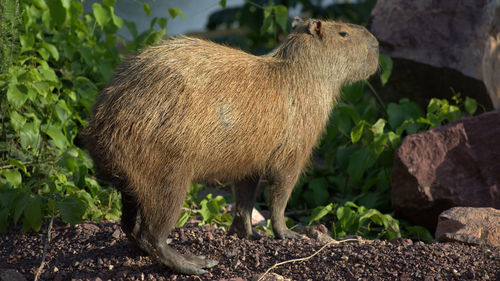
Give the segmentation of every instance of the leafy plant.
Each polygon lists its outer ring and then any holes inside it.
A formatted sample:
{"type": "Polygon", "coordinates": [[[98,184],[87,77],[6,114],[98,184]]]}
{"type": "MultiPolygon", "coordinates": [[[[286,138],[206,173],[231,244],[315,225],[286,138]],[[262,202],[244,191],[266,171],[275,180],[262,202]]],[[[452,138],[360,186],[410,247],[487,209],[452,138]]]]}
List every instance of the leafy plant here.
{"type": "Polygon", "coordinates": [[[332,224],[331,231],[334,238],[340,238],[349,235],[359,235],[366,238],[380,238],[391,239],[401,237],[401,234],[398,221],[391,216],[386,214],[385,215],[375,209],[368,209],[362,206],[358,206],[352,202],[348,201],[341,206],[331,203],[325,206],[316,207],[313,211],[309,220],[309,225],[318,222],[327,216],[333,216],[335,219],[335,224],[332,224]]]}
{"type": "MultiPolygon", "coordinates": [[[[78,135],[80,130],[85,127],[90,110],[99,89],[104,86],[122,57],[116,47],[118,42],[124,43],[127,50],[133,50],[156,41],[165,34],[166,19],[153,18],[152,28],[136,36],[134,41],[127,45],[116,33],[125,21],[114,14],[115,0],[105,0],[101,3],[93,3],[91,13],[84,13],[82,2],[73,0],[26,0],[6,1],[2,0],[0,8],[2,12],[1,24],[2,34],[2,56],[0,80],[1,105],[0,110],[2,116],[0,146],[0,232],[5,230],[11,222],[16,223],[22,219],[24,230],[33,229],[38,231],[44,218],[58,215],[66,222],[75,223],[83,219],[97,220],[108,219],[117,220],[120,215],[119,192],[109,187],[100,185],[94,177],[93,164],[87,153],[76,145],[80,142],[78,135]],[[159,24],[160,30],[153,29],[155,22],[159,24]]],[[[126,22],[128,29],[134,31],[134,23],[126,22]]],[[[183,14],[179,11],[173,10],[174,16],[183,14]]]]}
{"type": "Polygon", "coordinates": [[[190,219],[198,219],[200,225],[207,224],[213,224],[224,227],[227,230],[231,224],[232,220],[232,216],[226,212],[226,208],[227,204],[226,200],[223,196],[219,195],[214,198],[212,194],[207,194],[205,198],[201,200],[198,199],[198,193],[204,186],[200,184],[193,184],[190,188],[186,199],[184,203],[184,208],[177,223],[177,226],[182,226],[190,219]]]}

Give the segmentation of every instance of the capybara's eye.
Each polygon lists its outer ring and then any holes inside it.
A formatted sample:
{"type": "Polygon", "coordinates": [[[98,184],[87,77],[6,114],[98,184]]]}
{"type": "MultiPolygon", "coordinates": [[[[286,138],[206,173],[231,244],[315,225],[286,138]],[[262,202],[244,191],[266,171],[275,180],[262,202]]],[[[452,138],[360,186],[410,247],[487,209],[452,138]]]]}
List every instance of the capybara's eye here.
{"type": "Polygon", "coordinates": [[[339,32],[339,35],[342,37],[348,37],[349,35],[349,33],[347,32],[341,31],[343,32],[339,32]]]}

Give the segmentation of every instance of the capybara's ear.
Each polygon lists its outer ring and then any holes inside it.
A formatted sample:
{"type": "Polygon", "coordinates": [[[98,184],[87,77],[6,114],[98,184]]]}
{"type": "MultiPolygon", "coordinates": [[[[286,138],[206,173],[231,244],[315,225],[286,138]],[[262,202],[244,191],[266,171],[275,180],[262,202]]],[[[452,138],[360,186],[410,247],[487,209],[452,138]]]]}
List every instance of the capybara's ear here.
{"type": "Polygon", "coordinates": [[[310,19],[308,24],[308,28],[307,29],[308,33],[318,37],[319,39],[323,39],[324,35],[324,27],[322,26],[322,22],[319,20],[314,19],[310,19]]]}
{"type": "Polygon", "coordinates": [[[293,21],[291,25],[293,30],[295,31],[298,27],[304,24],[304,20],[301,18],[297,16],[295,16],[293,21]]]}

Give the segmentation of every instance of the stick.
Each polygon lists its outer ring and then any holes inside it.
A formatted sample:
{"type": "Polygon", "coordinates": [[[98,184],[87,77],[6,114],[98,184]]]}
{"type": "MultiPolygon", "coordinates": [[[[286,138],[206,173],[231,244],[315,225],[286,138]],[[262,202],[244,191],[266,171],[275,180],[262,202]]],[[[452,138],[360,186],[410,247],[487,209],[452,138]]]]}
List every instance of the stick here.
{"type": "Polygon", "coordinates": [[[260,277],[257,281],[261,281],[270,271],[279,266],[285,264],[300,261],[305,261],[310,259],[319,253],[327,247],[333,244],[338,244],[346,242],[355,241],[360,241],[357,239],[344,239],[346,240],[337,241],[333,241],[329,242],[317,251],[311,255],[307,257],[294,259],[277,263],[271,267],[263,274],[260,277]]]}
{"type": "Polygon", "coordinates": [[[34,280],[34,281],[38,281],[43,269],[45,265],[45,261],[47,252],[48,250],[49,244],[51,240],[51,234],[54,217],[55,216],[52,216],[47,231],[47,239],[44,245],[43,253],[42,258],[41,264],[37,270],[34,280]]]}

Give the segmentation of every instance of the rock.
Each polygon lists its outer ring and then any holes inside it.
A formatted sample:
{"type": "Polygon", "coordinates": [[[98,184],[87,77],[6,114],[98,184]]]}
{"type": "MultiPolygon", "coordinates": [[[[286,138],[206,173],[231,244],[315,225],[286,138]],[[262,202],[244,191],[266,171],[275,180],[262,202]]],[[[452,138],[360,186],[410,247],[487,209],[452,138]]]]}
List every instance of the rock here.
{"type": "Polygon", "coordinates": [[[392,204],[394,209],[399,215],[415,224],[422,225],[432,230],[436,227],[438,215],[445,210],[456,206],[471,207],[491,207],[500,209],[500,111],[494,111],[454,122],[444,126],[432,129],[422,133],[407,136],[395,155],[392,177],[392,204]]]}
{"type": "Polygon", "coordinates": [[[500,246],[500,210],[492,208],[456,207],[445,211],[440,215],[435,235],[436,239],[441,242],[462,242],[468,244],[474,244],[478,245],[487,244],[495,246],[500,246]]]}
{"type": "Polygon", "coordinates": [[[494,108],[499,109],[500,107],[500,32],[495,37],[491,35],[487,42],[483,57],[482,68],[483,80],[490,95],[494,108]]]}
{"type": "Polygon", "coordinates": [[[82,232],[90,235],[94,235],[95,233],[99,232],[100,228],[100,227],[93,223],[89,222],[85,222],[78,225],[78,226],[81,231],[82,232]]]}
{"type": "Polygon", "coordinates": [[[256,225],[267,226],[267,222],[265,218],[257,209],[253,208],[252,212],[252,216],[251,221],[252,219],[252,225],[256,225]]]}
{"type": "Polygon", "coordinates": [[[419,1],[403,0],[379,0],[373,10],[371,30],[381,43],[381,51],[385,52],[394,57],[408,59],[434,66],[451,68],[476,79],[482,79],[482,72],[481,67],[485,46],[489,35],[496,35],[500,30],[500,3],[496,0],[473,0],[443,1],[423,0],[419,1]]]}
{"type": "Polygon", "coordinates": [[[0,269],[0,281],[26,281],[26,278],[20,273],[16,270],[12,269],[0,269]]]}
{"type": "Polygon", "coordinates": [[[325,244],[336,240],[329,235],[328,230],[322,223],[321,225],[315,226],[310,227],[306,229],[306,236],[310,238],[321,242],[325,244]]]}
{"type": "Polygon", "coordinates": [[[443,1],[423,0],[419,1],[405,0],[378,0],[372,12],[370,29],[380,42],[380,52],[390,55],[394,61],[394,68],[388,84],[379,90],[388,101],[397,101],[402,97],[410,96],[422,106],[426,106],[429,97],[451,98],[455,92],[459,92],[463,95],[473,97],[490,111],[493,107],[486,88],[483,82],[483,62],[485,47],[490,36],[495,36],[500,30],[500,2],[496,0],[473,0],[443,1]]]}
{"type": "MultiPolygon", "coordinates": [[[[260,212],[257,209],[253,208],[252,211],[252,218],[251,216],[252,225],[255,226],[259,225],[263,226],[267,226],[267,221],[265,216],[260,212]]],[[[229,213],[233,212],[234,204],[228,204],[226,207],[226,211],[229,213]]]]}

